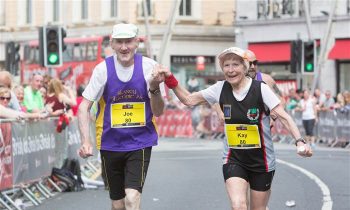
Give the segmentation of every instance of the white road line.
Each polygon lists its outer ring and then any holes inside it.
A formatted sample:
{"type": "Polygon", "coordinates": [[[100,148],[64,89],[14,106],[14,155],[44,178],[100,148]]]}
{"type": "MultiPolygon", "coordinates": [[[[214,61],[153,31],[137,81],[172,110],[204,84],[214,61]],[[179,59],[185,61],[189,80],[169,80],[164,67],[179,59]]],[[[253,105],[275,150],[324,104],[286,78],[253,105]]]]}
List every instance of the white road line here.
{"type": "Polygon", "coordinates": [[[323,203],[322,210],[332,210],[332,205],[333,203],[330,195],[330,191],[326,184],[314,174],[309,171],[298,166],[294,164],[278,159],[277,160],[278,163],[284,164],[290,167],[298,170],[303,173],[310,178],[310,179],[315,181],[316,183],[320,188],[323,194],[323,203]]]}

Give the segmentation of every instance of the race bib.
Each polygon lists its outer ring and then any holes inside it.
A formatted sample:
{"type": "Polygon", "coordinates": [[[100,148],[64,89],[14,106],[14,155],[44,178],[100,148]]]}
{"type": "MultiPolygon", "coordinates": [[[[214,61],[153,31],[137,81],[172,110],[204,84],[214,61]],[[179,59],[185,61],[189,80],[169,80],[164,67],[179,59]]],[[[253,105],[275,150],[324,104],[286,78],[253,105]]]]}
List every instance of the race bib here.
{"type": "Polygon", "coordinates": [[[235,124],[225,124],[225,131],[226,133],[228,146],[231,148],[238,149],[244,149],[261,148],[261,144],[259,132],[258,127],[257,125],[235,124]]]}
{"type": "Polygon", "coordinates": [[[146,120],[145,106],[145,102],[129,102],[125,103],[119,103],[111,104],[111,127],[114,128],[121,128],[136,127],[140,127],[145,126],[146,120]]]}

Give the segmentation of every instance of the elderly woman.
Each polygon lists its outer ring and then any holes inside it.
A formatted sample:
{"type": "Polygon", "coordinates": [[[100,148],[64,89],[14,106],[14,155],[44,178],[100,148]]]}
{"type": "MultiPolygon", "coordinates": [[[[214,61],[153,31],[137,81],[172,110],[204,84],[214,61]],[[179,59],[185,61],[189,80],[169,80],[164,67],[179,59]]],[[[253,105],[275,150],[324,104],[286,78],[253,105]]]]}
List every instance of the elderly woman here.
{"type": "Polygon", "coordinates": [[[27,113],[20,111],[15,110],[9,107],[9,102],[11,99],[11,90],[5,87],[0,87],[0,118],[4,118],[23,119],[31,119],[44,118],[46,114],[42,113],[27,113]]]}
{"type": "Polygon", "coordinates": [[[11,99],[11,90],[5,87],[0,87],[0,104],[6,107],[10,106],[9,105],[9,103],[11,99]]]}
{"type": "Polygon", "coordinates": [[[250,209],[266,209],[271,191],[271,185],[276,166],[274,150],[271,135],[269,117],[270,112],[279,118],[295,139],[295,143],[297,147],[297,153],[302,156],[307,157],[313,155],[310,147],[301,136],[299,131],[292,119],[284,110],[280,103],[280,100],[266,84],[252,79],[246,76],[249,66],[246,54],[242,49],[236,47],[232,47],[225,50],[218,56],[219,62],[225,77],[225,81],[219,81],[215,84],[201,91],[190,93],[180,85],[178,85],[177,81],[167,68],[157,68],[153,74],[160,75],[164,74],[166,83],[183,103],[188,106],[193,106],[207,102],[211,104],[219,103],[224,114],[225,122],[225,131],[226,139],[224,143],[223,160],[223,174],[227,192],[231,202],[232,209],[247,209],[247,192],[250,185],[250,209]]]}

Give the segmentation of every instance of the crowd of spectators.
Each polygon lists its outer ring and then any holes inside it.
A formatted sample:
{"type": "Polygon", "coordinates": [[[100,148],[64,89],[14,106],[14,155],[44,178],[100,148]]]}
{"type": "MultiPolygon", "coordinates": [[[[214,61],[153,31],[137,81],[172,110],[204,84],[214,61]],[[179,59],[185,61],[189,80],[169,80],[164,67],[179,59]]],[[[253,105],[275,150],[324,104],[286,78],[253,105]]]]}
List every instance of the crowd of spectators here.
{"type": "Polygon", "coordinates": [[[80,86],[77,91],[57,78],[52,78],[46,75],[36,74],[32,75],[28,84],[13,84],[12,75],[6,71],[0,71],[0,119],[8,118],[11,119],[41,119],[49,117],[58,117],[65,114],[69,118],[73,118],[77,113],[77,108],[81,100],[81,94],[84,88],[80,86]]]}
{"type": "MultiPolygon", "coordinates": [[[[350,92],[348,91],[344,91],[340,93],[337,94],[336,97],[333,96],[330,90],[322,91],[319,89],[315,89],[312,99],[315,103],[317,111],[330,111],[337,110],[341,112],[347,113],[350,112],[350,92]]],[[[303,97],[303,92],[305,91],[300,90],[290,89],[288,94],[285,97],[286,105],[286,109],[289,111],[294,110],[299,106],[300,108],[300,103],[299,103],[303,97]]]]}

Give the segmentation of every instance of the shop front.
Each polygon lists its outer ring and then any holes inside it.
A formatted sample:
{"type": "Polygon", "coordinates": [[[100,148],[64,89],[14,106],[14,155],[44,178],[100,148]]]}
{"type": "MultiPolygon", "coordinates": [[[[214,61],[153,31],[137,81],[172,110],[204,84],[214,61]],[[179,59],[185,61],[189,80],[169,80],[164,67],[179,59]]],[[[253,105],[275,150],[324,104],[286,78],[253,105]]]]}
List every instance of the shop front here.
{"type": "Polygon", "coordinates": [[[346,90],[350,91],[350,40],[349,38],[347,39],[336,39],[335,44],[330,52],[328,56],[328,60],[329,59],[335,60],[336,66],[336,88],[337,92],[342,92],[346,90]]]}
{"type": "Polygon", "coordinates": [[[200,56],[192,55],[194,56],[182,55],[171,55],[171,71],[183,86],[189,88],[192,79],[194,79],[198,82],[198,86],[197,90],[203,89],[209,84],[215,81],[211,81],[216,79],[215,75],[218,75],[215,64],[215,56],[200,56]]]}

